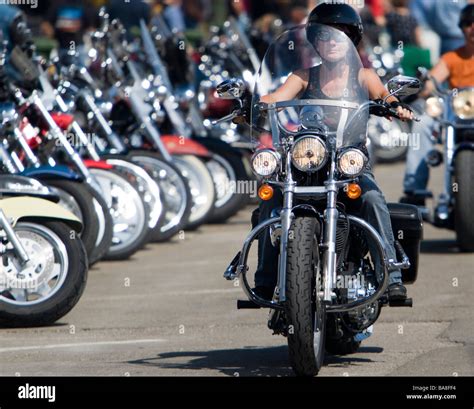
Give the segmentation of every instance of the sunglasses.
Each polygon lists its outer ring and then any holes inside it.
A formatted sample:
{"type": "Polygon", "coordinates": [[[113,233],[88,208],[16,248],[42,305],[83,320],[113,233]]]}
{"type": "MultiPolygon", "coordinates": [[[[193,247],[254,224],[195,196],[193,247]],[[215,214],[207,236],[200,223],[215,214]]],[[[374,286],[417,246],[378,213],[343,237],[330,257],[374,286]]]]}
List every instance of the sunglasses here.
{"type": "Polygon", "coordinates": [[[326,41],[333,40],[337,42],[343,42],[347,41],[347,35],[343,32],[338,29],[334,30],[320,30],[315,33],[315,38],[320,41],[326,41]]]}

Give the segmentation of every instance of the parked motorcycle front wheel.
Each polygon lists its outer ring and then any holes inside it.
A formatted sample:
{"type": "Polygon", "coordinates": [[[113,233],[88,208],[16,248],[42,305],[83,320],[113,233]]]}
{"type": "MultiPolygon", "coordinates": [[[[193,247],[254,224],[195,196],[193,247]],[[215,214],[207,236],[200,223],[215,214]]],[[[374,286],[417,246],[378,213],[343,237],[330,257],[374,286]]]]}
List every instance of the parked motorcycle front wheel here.
{"type": "Polygon", "coordinates": [[[182,175],[188,180],[191,192],[193,202],[188,222],[185,229],[195,229],[209,220],[215,207],[216,193],[214,182],[210,173],[203,160],[193,155],[173,155],[174,162],[180,170],[182,175]]]}
{"type": "Polygon", "coordinates": [[[148,172],[159,185],[162,193],[164,216],[159,231],[151,231],[150,240],[159,242],[168,240],[185,227],[188,222],[192,205],[192,198],[188,180],[181,175],[180,170],[175,164],[165,161],[158,153],[138,150],[129,153],[128,157],[132,162],[136,163],[148,172]]]}
{"type": "Polygon", "coordinates": [[[42,223],[20,222],[14,227],[15,232],[31,260],[22,267],[12,252],[2,254],[2,265],[0,291],[0,326],[21,327],[48,325],[53,323],[69,312],[79,300],[84,290],[87,279],[87,254],[80,238],[65,224],[61,222],[46,222],[42,223]]]}
{"type": "Polygon", "coordinates": [[[237,149],[218,139],[208,138],[194,138],[209,149],[212,153],[212,157],[206,164],[213,178],[216,189],[216,195],[215,208],[209,220],[210,223],[222,223],[234,215],[248,203],[251,192],[252,185],[246,171],[242,156],[237,149]]]}
{"type": "Polygon", "coordinates": [[[408,150],[408,134],[410,131],[410,126],[406,123],[396,120],[391,122],[384,118],[375,116],[371,116],[368,123],[368,135],[372,145],[374,156],[374,161],[384,163],[392,163],[400,161],[404,159],[408,150]]]}
{"type": "Polygon", "coordinates": [[[60,200],[58,204],[71,212],[83,222],[83,229],[80,235],[90,260],[96,244],[99,230],[98,216],[93,204],[93,195],[83,183],[69,180],[59,179],[51,179],[46,182],[56,189],[60,200]]]}
{"type": "Polygon", "coordinates": [[[91,174],[95,177],[99,184],[105,200],[110,210],[113,222],[114,230],[112,243],[104,258],[110,260],[122,260],[128,258],[145,245],[148,232],[148,222],[149,218],[146,206],[136,189],[119,173],[113,170],[95,169],[90,169],[91,174]]]}
{"type": "Polygon", "coordinates": [[[322,284],[320,269],[317,232],[318,222],[315,218],[308,217],[295,218],[291,228],[293,234],[288,244],[286,288],[286,298],[285,313],[287,317],[289,357],[291,365],[296,375],[301,376],[316,376],[323,364],[325,349],[326,314],[324,305],[319,295],[322,284]]]}

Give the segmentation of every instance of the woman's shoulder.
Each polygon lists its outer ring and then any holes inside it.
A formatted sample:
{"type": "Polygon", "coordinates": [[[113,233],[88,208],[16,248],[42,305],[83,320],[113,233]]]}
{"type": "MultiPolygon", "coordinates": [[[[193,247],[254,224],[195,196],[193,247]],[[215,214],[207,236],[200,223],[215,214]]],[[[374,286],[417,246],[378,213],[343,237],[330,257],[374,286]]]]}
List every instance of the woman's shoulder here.
{"type": "Polygon", "coordinates": [[[293,74],[304,82],[308,82],[309,80],[310,74],[310,70],[312,70],[312,68],[307,68],[309,69],[300,69],[293,72],[293,74]]]}

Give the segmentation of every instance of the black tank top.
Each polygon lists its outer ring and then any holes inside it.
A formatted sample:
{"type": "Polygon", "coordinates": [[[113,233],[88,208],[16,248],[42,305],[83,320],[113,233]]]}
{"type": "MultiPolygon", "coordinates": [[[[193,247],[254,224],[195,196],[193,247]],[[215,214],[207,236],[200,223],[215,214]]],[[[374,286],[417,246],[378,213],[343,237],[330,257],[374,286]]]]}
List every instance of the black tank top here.
{"type": "MultiPolygon", "coordinates": [[[[339,100],[343,98],[332,98],[323,93],[320,84],[320,65],[318,65],[309,69],[308,85],[301,97],[301,99],[318,99],[339,100]]],[[[344,100],[361,104],[367,100],[367,93],[360,84],[358,79],[359,71],[351,67],[350,67],[348,83],[353,85],[352,87],[345,90],[345,95],[344,100]]],[[[324,106],[323,108],[324,121],[331,131],[336,131],[339,120],[341,109],[337,107],[324,106]]],[[[367,132],[367,118],[364,120],[357,121],[351,129],[346,129],[346,132],[349,132],[354,135],[364,135],[359,139],[363,141],[364,146],[367,132]]]]}

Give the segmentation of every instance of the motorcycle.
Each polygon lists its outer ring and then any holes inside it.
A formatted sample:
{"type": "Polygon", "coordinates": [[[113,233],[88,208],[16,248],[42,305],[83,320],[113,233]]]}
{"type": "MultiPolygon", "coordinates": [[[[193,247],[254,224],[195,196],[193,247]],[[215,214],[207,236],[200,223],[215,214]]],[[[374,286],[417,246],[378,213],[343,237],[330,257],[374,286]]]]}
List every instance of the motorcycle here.
{"type": "Polygon", "coordinates": [[[87,255],[79,235],[82,228],[81,222],[71,213],[54,203],[38,197],[15,196],[7,198],[0,197],[0,255],[2,262],[0,273],[0,326],[31,326],[48,325],[58,320],[72,309],[79,300],[84,290],[87,279],[87,255]]]}
{"type": "MultiPolygon", "coordinates": [[[[474,87],[469,87],[448,91],[443,89],[436,79],[431,76],[425,68],[419,68],[422,78],[431,80],[435,85],[434,95],[426,100],[426,113],[436,120],[435,137],[436,143],[443,145],[443,152],[434,149],[427,154],[426,160],[429,166],[434,167],[444,164],[444,179],[443,190],[437,199],[434,209],[430,211],[427,207],[422,209],[424,219],[436,227],[445,228],[455,231],[458,244],[462,251],[474,252],[474,218],[471,207],[474,202],[474,190],[471,185],[474,178],[474,87]]],[[[430,190],[422,192],[414,192],[418,196],[424,198],[434,196],[430,190]]]]}
{"type": "MultiPolygon", "coordinates": [[[[113,165],[95,161],[83,161],[79,153],[72,144],[66,133],[70,124],[74,124],[72,118],[49,111],[53,108],[49,92],[40,93],[35,89],[29,91],[30,95],[25,98],[22,91],[18,88],[12,90],[15,102],[23,117],[27,118],[29,122],[40,130],[41,136],[36,134],[36,130],[29,136],[29,140],[20,143],[22,149],[27,150],[26,145],[36,144],[36,154],[31,148],[25,158],[31,161],[35,167],[46,164],[56,166],[58,160],[70,164],[81,178],[104,199],[112,217],[113,223],[113,236],[112,243],[105,256],[110,259],[126,259],[142,247],[146,242],[148,231],[149,210],[139,193],[137,182],[141,179],[134,174],[132,178],[115,170],[113,165]]],[[[34,80],[40,82],[44,87],[47,82],[39,65],[19,49],[15,48],[17,55],[16,59],[11,61],[16,68],[28,66],[31,72],[36,72],[34,80]]],[[[15,133],[16,140],[21,140],[25,135],[15,133]]],[[[28,175],[36,173],[38,169],[33,169],[28,175]]]]}
{"type": "MultiPolygon", "coordinates": [[[[257,215],[253,215],[253,229],[223,275],[228,280],[239,280],[249,300],[238,300],[237,308],[270,308],[268,327],[275,333],[287,337],[290,363],[296,375],[315,376],[323,364],[325,350],[334,354],[354,353],[361,342],[372,334],[374,325],[385,305],[411,307],[412,299],[389,301],[386,292],[390,271],[401,269],[404,284],[416,281],[422,225],[418,209],[412,205],[388,204],[395,237],[397,260],[388,258],[385,244],[374,227],[356,215],[354,203],[362,193],[357,180],[366,168],[368,160],[365,150],[365,128],[369,114],[397,117],[397,113],[384,101],[369,101],[367,90],[359,82],[358,75],[349,76],[347,86],[338,96],[265,103],[260,101],[259,82],[269,83],[274,90],[281,84],[280,79],[293,73],[324,66],[327,62],[306,38],[307,30],[344,43],[345,59],[352,71],[358,73],[362,66],[359,56],[350,39],[338,30],[318,24],[293,28],[281,35],[269,48],[262,62],[268,74],[258,71],[255,81],[256,86],[249,106],[244,97],[244,83],[240,80],[225,81],[217,88],[220,98],[237,99],[238,107],[227,119],[245,115],[249,121],[256,141],[261,132],[271,132],[273,148],[258,148],[252,158],[252,169],[262,181],[258,196],[264,201],[281,191],[283,207],[274,209],[270,218],[259,223],[257,215]],[[273,247],[278,251],[277,270],[277,283],[271,300],[263,299],[248,285],[249,256],[252,245],[262,235],[269,235],[273,247]],[[299,123],[287,123],[284,110],[292,111],[289,116],[298,118],[299,123]],[[360,89],[357,100],[349,97],[349,90],[360,89]],[[301,39],[297,48],[287,47],[296,38],[301,39]]],[[[409,95],[419,91],[420,83],[416,78],[399,76],[392,79],[388,85],[391,95],[409,95]]],[[[309,82],[308,88],[317,85],[309,82]]]]}
{"type": "Polygon", "coordinates": [[[165,95],[162,101],[163,107],[169,119],[173,129],[180,134],[201,144],[209,150],[211,157],[205,162],[216,185],[216,195],[215,206],[209,222],[223,222],[240,210],[247,202],[247,198],[244,192],[235,191],[237,187],[248,180],[245,167],[241,153],[219,137],[211,138],[212,132],[205,124],[206,122],[201,112],[195,91],[189,81],[190,75],[185,75],[193,65],[185,60],[181,78],[175,78],[174,84],[167,73],[172,71],[169,62],[179,60],[179,54],[186,55],[186,51],[176,51],[172,56],[170,44],[180,40],[169,36],[164,44],[168,44],[168,67],[157,51],[151,35],[143,19],[140,24],[143,46],[146,56],[146,63],[152,70],[154,75],[161,80],[159,86],[165,95]]]}

